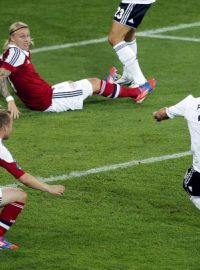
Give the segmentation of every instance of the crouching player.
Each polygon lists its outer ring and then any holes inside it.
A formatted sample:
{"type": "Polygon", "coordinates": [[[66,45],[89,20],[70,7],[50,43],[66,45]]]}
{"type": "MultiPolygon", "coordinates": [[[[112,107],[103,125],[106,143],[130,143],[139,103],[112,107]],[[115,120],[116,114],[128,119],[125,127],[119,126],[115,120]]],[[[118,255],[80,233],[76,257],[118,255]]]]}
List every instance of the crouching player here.
{"type": "MultiPolygon", "coordinates": [[[[49,185],[38,180],[33,176],[20,169],[8,150],[4,145],[3,140],[7,140],[12,130],[12,118],[9,112],[5,110],[0,109],[0,166],[6,169],[10,173],[18,179],[22,183],[27,186],[31,188],[36,189],[58,195],[63,195],[65,188],[61,185],[49,185]]],[[[25,203],[27,199],[27,193],[21,189],[17,188],[0,188],[0,207],[4,207],[3,208],[0,214],[0,249],[9,249],[18,248],[18,246],[7,241],[4,237],[5,234],[15,222],[18,216],[24,207],[25,203]]]]}

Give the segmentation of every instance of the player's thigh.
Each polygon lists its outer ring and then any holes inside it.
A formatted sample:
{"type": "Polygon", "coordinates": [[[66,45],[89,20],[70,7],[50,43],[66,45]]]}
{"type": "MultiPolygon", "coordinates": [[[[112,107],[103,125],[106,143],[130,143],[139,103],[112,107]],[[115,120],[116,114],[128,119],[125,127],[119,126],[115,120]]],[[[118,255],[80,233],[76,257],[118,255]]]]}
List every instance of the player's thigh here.
{"type": "Polygon", "coordinates": [[[1,191],[1,203],[0,205],[3,206],[10,203],[17,202],[15,201],[21,202],[25,202],[27,198],[27,193],[21,189],[15,188],[2,188],[1,191]]]}

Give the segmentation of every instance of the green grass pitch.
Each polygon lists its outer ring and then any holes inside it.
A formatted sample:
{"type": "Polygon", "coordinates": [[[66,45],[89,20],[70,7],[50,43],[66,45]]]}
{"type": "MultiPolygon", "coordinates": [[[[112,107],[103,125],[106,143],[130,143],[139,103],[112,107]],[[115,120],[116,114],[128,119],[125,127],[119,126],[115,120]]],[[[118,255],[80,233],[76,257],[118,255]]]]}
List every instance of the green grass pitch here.
{"type": "MultiPolygon", "coordinates": [[[[192,157],[187,156],[182,158],[169,160],[98,173],[56,182],[64,184],[67,190],[63,197],[56,197],[25,188],[30,196],[23,212],[7,235],[8,239],[19,244],[20,250],[0,251],[0,269],[5,270],[44,270],[48,269],[81,270],[200,270],[199,261],[200,239],[200,213],[190,202],[182,187],[182,179],[187,168],[191,165],[192,157]]],[[[200,39],[200,26],[160,33],[160,35],[182,38],[187,36],[190,40],[142,37],[138,36],[138,55],[141,67],[148,78],[155,77],[157,81],[157,89],[142,105],[135,104],[129,99],[111,100],[96,96],[87,100],[82,111],[69,112],[57,114],[48,114],[30,111],[16,98],[17,103],[22,113],[21,118],[14,122],[14,131],[10,139],[6,144],[22,168],[34,175],[46,178],[53,176],[66,175],[72,172],[88,170],[94,168],[187,151],[190,147],[190,140],[185,120],[179,119],[158,123],[153,121],[152,112],[161,107],[174,104],[189,94],[199,97],[199,42],[191,41],[195,38],[200,39]]],[[[9,1],[1,0],[0,17],[0,39],[2,46],[7,36],[8,26],[15,21],[24,21],[30,25],[36,48],[106,37],[111,25],[112,18],[119,1],[93,0],[68,1],[64,0],[9,1]]],[[[103,78],[111,66],[115,65],[121,73],[122,68],[113,51],[107,42],[32,54],[32,59],[39,73],[52,84],[68,80],[77,80],[89,77],[103,78]]],[[[158,0],[150,9],[138,31],[145,31],[165,27],[200,22],[200,2],[193,0],[172,1],[158,0]]],[[[1,185],[8,185],[17,181],[0,168],[1,185]]],[[[0,97],[0,105],[6,106],[5,101],[0,97]]]]}

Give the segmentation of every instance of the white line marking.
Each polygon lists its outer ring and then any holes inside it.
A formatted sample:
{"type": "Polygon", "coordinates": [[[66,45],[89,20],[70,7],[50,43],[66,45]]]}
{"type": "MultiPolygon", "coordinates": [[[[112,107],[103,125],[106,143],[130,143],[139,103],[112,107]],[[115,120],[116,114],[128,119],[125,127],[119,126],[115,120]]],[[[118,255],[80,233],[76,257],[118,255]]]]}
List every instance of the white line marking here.
{"type": "MultiPolygon", "coordinates": [[[[115,170],[139,165],[144,164],[149,164],[157,162],[162,161],[184,157],[190,155],[191,155],[191,151],[188,151],[184,152],[176,153],[169,155],[165,155],[157,157],[153,157],[141,160],[130,160],[132,161],[116,164],[100,167],[98,167],[83,171],[78,171],[72,172],[68,174],[57,176],[51,176],[47,178],[37,177],[39,179],[44,182],[48,182],[63,181],[69,180],[73,178],[76,178],[93,174],[115,170]]],[[[2,186],[0,187],[17,187],[18,185],[22,186],[22,184],[19,184],[15,183],[10,185],[2,186]]]]}
{"type": "MultiPolygon", "coordinates": [[[[199,42],[198,39],[190,38],[174,37],[174,38],[170,36],[155,35],[155,34],[178,30],[183,29],[200,26],[200,22],[196,22],[194,23],[186,24],[182,24],[174,26],[160,28],[152,30],[143,31],[141,32],[137,32],[137,36],[146,37],[159,38],[175,40],[182,40],[199,42]]],[[[103,38],[89,40],[79,41],[80,42],[67,43],[59,45],[50,46],[38,48],[31,50],[31,53],[37,53],[49,51],[62,49],[74,47],[79,46],[83,46],[93,44],[103,43],[107,41],[107,37],[103,37],[103,38]]]]}
{"type": "Polygon", "coordinates": [[[145,35],[140,35],[143,37],[153,38],[160,39],[165,39],[174,40],[183,41],[196,42],[200,42],[200,38],[196,38],[184,37],[177,36],[161,35],[156,35],[152,34],[148,35],[149,34],[145,35]]]}
{"type": "Polygon", "coordinates": [[[79,46],[83,46],[93,44],[102,43],[108,40],[107,39],[106,37],[102,38],[89,40],[86,40],[77,42],[69,43],[58,45],[44,47],[31,50],[31,53],[36,53],[49,51],[62,49],[74,47],[79,46]]]}
{"type": "Polygon", "coordinates": [[[200,22],[194,22],[196,23],[182,24],[181,24],[173,26],[166,27],[155,29],[145,31],[141,32],[138,32],[138,33],[146,35],[144,34],[154,34],[174,31],[184,29],[195,27],[199,27],[200,26],[200,22]]]}

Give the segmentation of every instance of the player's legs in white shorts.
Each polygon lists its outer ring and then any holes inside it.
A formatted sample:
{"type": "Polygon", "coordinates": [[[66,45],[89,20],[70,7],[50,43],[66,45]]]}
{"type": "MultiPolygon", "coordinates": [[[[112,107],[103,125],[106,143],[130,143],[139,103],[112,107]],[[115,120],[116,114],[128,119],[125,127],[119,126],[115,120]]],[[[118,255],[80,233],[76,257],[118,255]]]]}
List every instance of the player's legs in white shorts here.
{"type": "Polygon", "coordinates": [[[62,112],[70,110],[81,110],[83,107],[83,101],[90,96],[92,96],[93,92],[92,84],[86,79],[84,79],[79,81],[73,82],[63,82],[52,86],[53,90],[52,102],[51,106],[47,109],[46,108],[45,112],[62,112]]]}

